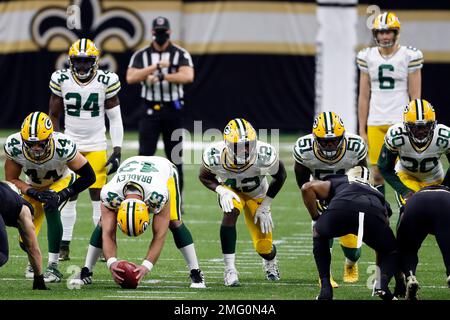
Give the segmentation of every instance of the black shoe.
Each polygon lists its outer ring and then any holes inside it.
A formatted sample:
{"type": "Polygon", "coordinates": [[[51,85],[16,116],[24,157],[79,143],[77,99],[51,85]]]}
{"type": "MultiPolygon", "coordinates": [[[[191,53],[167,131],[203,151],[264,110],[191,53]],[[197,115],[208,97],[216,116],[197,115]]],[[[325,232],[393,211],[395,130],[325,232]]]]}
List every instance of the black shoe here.
{"type": "Polygon", "coordinates": [[[329,278],[323,278],[319,281],[321,281],[321,289],[319,294],[316,298],[316,300],[332,300],[333,298],[333,290],[329,278]]]}
{"type": "Polygon", "coordinates": [[[398,298],[405,298],[406,294],[406,284],[404,278],[404,276],[403,275],[401,279],[395,278],[396,281],[393,295],[398,298]]]}
{"type": "Polygon", "coordinates": [[[206,288],[205,282],[204,280],[204,276],[200,269],[192,269],[190,272],[191,283],[190,287],[193,288],[206,288]]]}

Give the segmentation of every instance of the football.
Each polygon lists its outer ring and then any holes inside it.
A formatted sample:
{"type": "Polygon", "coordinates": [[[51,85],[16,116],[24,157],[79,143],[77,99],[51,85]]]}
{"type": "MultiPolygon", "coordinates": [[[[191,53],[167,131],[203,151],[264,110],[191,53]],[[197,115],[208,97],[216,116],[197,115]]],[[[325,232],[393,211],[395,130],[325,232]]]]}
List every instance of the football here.
{"type": "Polygon", "coordinates": [[[138,285],[138,282],[136,278],[136,273],[132,272],[136,267],[134,264],[124,260],[119,262],[117,267],[123,269],[124,273],[123,272],[122,276],[124,280],[120,285],[122,288],[127,289],[136,289],[138,285]]]}

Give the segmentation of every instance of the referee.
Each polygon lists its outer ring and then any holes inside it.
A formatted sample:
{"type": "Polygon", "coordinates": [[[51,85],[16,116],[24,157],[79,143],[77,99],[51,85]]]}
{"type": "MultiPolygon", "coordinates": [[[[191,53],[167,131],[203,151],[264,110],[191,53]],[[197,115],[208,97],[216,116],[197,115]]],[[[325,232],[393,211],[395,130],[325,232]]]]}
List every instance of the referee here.
{"type": "Polygon", "coordinates": [[[139,155],[151,156],[155,154],[160,133],[163,135],[165,154],[170,161],[175,164],[178,170],[180,179],[180,190],[183,189],[182,153],[181,147],[175,148],[178,144],[182,143],[182,134],[175,134],[172,139],[173,131],[182,127],[183,91],[183,85],[194,82],[194,72],[192,59],[189,53],[183,48],[173,44],[169,39],[171,32],[169,20],[160,16],[153,20],[152,25],[153,40],[150,45],[134,53],[131,57],[127,72],[126,79],[128,84],[141,83],[141,107],[142,113],[139,124],[139,155]]]}

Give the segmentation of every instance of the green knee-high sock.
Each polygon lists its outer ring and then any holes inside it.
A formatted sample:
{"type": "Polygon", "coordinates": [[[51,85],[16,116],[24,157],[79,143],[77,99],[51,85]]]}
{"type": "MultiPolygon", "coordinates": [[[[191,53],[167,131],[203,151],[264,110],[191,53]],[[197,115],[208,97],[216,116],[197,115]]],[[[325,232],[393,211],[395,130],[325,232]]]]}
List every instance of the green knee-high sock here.
{"type": "Polygon", "coordinates": [[[348,248],[341,245],[341,247],[345,257],[350,260],[354,262],[357,262],[359,259],[361,255],[361,248],[348,248]]]}
{"type": "Polygon", "coordinates": [[[50,211],[45,211],[45,214],[47,222],[47,227],[48,249],[49,253],[59,253],[61,240],[62,239],[63,229],[60,215],[60,211],[57,209],[50,211]]]}
{"type": "Polygon", "coordinates": [[[189,230],[185,225],[184,223],[178,227],[174,229],[171,229],[172,234],[174,239],[174,241],[178,249],[182,248],[193,243],[193,239],[191,234],[189,230]]]}
{"type": "Polygon", "coordinates": [[[92,233],[90,240],[90,245],[91,245],[97,248],[102,248],[102,230],[100,226],[100,225],[97,224],[97,225],[92,233]]]}
{"type": "Polygon", "coordinates": [[[235,226],[222,226],[221,224],[220,231],[220,235],[222,251],[223,254],[233,254],[235,253],[236,245],[237,234],[235,226]]]}

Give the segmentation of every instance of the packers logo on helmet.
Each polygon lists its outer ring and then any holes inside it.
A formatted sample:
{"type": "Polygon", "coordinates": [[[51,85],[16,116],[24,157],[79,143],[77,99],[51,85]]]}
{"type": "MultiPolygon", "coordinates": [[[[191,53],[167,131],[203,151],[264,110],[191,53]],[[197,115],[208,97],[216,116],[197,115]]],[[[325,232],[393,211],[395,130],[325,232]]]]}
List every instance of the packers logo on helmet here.
{"type": "Polygon", "coordinates": [[[249,122],[241,118],[236,118],[229,122],[224,129],[223,134],[224,141],[225,141],[228,159],[236,166],[242,166],[247,164],[255,158],[256,154],[257,135],[255,130],[249,122]]]}
{"type": "Polygon", "coordinates": [[[98,62],[100,51],[96,47],[93,41],[89,39],[83,38],[78,40],[72,44],[69,50],[69,60],[70,68],[73,74],[80,80],[85,80],[89,78],[94,74],[98,67],[98,62]]]}
{"type": "Polygon", "coordinates": [[[405,129],[409,137],[412,142],[420,147],[424,145],[431,140],[434,130],[436,123],[436,119],[435,112],[433,106],[429,102],[424,99],[416,99],[411,101],[405,108],[403,118],[405,129]]]}
{"type": "Polygon", "coordinates": [[[400,30],[400,26],[401,28],[400,22],[398,18],[394,13],[390,12],[385,12],[378,15],[374,20],[372,28],[373,37],[376,44],[381,47],[391,47],[396,43],[400,30]],[[381,41],[377,38],[377,34],[383,31],[394,31],[394,36],[393,41],[389,41],[387,42],[381,41]]]}
{"type": "Polygon", "coordinates": [[[147,206],[144,201],[137,199],[133,198],[131,199],[127,199],[121,202],[117,215],[117,224],[123,233],[129,236],[138,236],[145,232],[149,224],[149,215],[147,206]]]}
{"type": "Polygon", "coordinates": [[[51,152],[51,138],[53,131],[53,126],[51,120],[48,115],[42,112],[33,112],[26,117],[21,126],[21,135],[24,150],[28,156],[37,161],[47,158],[51,152]]]}
{"type": "Polygon", "coordinates": [[[313,125],[313,135],[318,147],[319,151],[324,157],[329,159],[333,159],[337,156],[343,145],[345,130],[343,122],[337,114],[333,112],[321,112],[315,119],[313,125]]]}

